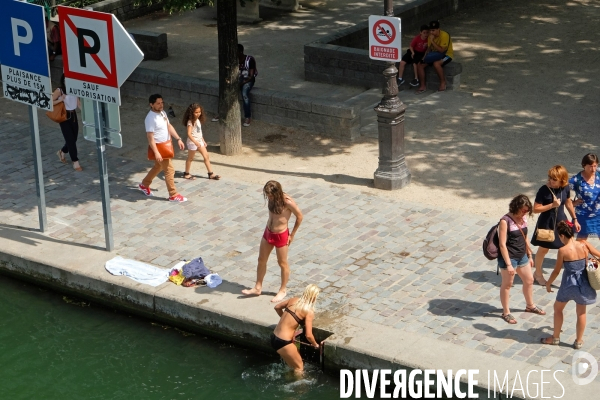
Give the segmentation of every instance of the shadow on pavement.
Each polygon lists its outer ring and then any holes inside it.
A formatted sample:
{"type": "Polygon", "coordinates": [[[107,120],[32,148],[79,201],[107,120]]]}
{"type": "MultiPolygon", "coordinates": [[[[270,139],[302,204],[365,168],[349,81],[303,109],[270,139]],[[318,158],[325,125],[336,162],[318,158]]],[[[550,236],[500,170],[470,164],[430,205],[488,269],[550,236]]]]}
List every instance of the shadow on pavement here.
{"type": "Polygon", "coordinates": [[[36,246],[42,241],[63,244],[91,249],[104,251],[106,248],[97,246],[85,244],[81,244],[74,242],[55,239],[40,233],[36,233],[30,228],[12,226],[4,224],[0,224],[0,238],[16,241],[27,245],[36,246]]]}
{"type": "Polygon", "coordinates": [[[539,339],[548,335],[546,329],[552,329],[552,326],[544,326],[536,328],[530,328],[525,331],[516,329],[505,329],[499,330],[486,324],[474,324],[473,327],[479,330],[487,332],[486,334],[488,337],[502,339],[511,339],[523,343],[539,343],[539,339]]]}
{"type": "Polygon", "coordinates": [[[217,162],[210,162],[214,165],[219,165],[249,171],[268,173],[314,179],[322,179],[331,183],[353,185],[373,188],[373,179],[368,179],[355,177],[343,174],[334,174],[328,175],[316,173],[311,173],[295,172],[276,170],[259,168],[255,168],[217,162]]]}
{"type": "Polygon", "coordinates": [[[434,299],[429,302],[428,310],[432,315],[446,316],[450,316],[466,320],[473,320],[477,317],[480,317],[498,310],[497,307],[488,304],[477,302],[472,302],[456,299],[434,299]]]}

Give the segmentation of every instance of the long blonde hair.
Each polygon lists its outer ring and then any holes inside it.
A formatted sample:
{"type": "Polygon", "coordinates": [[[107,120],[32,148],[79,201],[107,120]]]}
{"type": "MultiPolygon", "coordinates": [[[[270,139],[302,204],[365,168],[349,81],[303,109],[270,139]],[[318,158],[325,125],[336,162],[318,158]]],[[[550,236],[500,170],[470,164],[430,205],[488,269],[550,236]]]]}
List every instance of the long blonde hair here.
{"type": "Polygon", "coordinates": [[[309,284],[305,289],[301,297],[294,305],[296,311],[302,311],[306,313],[310,311],[315,311],[315,303],[318,296],[320,292],[320,290],[318,286],[314,284],[309,284]]]}

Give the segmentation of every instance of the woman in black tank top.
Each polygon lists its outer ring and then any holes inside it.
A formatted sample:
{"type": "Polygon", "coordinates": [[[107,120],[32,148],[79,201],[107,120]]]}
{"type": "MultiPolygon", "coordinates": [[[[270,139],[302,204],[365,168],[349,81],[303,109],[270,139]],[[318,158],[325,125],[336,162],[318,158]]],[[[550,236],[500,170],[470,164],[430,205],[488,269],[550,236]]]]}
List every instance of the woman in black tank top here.
{"type": "Polygon", "coordinates": [[[498,268],[501,272],[502,282],[500,289],[500,298],[503,310],[502,318],[510,324],[516,324],[517,322],[510,312],[509,304],[510,290],[513,284],[515,273],[519,275],[523,283],[523,292],[526,302],[525,311],[543,315],[547,314],[543,310],[536,306],[533,300],[533,263],[532,254],[527,236],[527,215],[531,216],[533,212],[533,207],[528,197],[521,194],[513,198],[509,205],[509,213],[502,217],[498,226],[499,252],[498,261],[498,268]]]}

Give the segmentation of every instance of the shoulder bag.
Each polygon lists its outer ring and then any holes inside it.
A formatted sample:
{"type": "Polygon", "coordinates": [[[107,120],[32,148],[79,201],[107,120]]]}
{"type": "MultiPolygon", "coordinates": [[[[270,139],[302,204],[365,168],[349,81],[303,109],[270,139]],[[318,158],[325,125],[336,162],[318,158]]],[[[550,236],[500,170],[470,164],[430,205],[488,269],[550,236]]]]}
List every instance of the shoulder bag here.
{"type": "Polygon", "coordinates": [[[600,260],[590,253],[589,252],[590,259],[587,261],[586,270],[591,287],[595,290],[600,290],[600,260]]]}
{"type": "MultiPolygon", "coordinates": [[[[46,114],[52,121],[59,123],[63,122],[67,120],[67,112],[65,106],[64,101],[61,101],[61,102],[55,105],[53,105],[53,110],[51,111],[47,111],[46,114]]],[[[61,93],[62,95],[62,91],[61,89],[61,93]]]]}
{"type": "MultiPolygon", "coordinates": [[[[157,150],[163,159],[170,159],[174,158],[174,150],[172,142],[170,135],[169,134],[169,138],[166,142],[160,143],[156,143],[157,150]]],[[[148,156],[148,160],[156,160],[155,153],[149,145],[147,154],[148,156]]]]}
{"type": "MultiPolygon", "coordinates": [[[[553,229],[541,229],[537,226],[535,235],[536,236],[536,240],[546,242],[554,242],[555,238],[555,230],[557,221],[558,213],[558,209],[560,206],[555,208],[555,218],[554,225],[553,229]]],[[[552,199],[556,199],[554,192],[546,185],[552,195],[552,199]]],[[[562,191],[561,193],[561,206],[562,204],[562,191]]],[[[538,221],[539,224],[539,218],[538,221]]]]}

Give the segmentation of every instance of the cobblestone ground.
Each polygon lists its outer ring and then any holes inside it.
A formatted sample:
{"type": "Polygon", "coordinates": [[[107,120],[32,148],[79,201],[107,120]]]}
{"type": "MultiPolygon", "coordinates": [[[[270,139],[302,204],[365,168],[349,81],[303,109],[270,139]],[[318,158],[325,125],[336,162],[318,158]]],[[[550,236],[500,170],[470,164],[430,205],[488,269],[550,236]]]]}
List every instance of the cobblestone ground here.
{"type": "MultiPolygon", "coordinates": [[[[551,332],[554,293],[549,294],[540,286],[535,287],[535,301],[549,313],[546,317],[523,312],[525,305],[518,277],[512,292],[512,311],[518,321],[518,325],[508,325],[500,318],[499,283],[495,263],[487,261],[481,253],[481,241],[494,221],[466,213],[427,208],[415,203],[393,201],[325,184],[296,178],[282,181],[284,189],[295,198],[306,217],[290,250],[291,274],[290,290],[297,295],[307,283],[317,283],[323,290],[319,309],[397,328],[399,335],[406,331],[532,364],[545,369],[562,369],[570,373],[571,358],[574,352],[570,345],[575,339],[575,305],[567,305],[561,346],[538,345],[539,338],[551,332]]],[[[111,203],[116,254],[165,267],[181,259],[202,256],[208,267],[228,281],[250,287],[254,281],[258,246],[268,214],[259,187],[231,181],[183,180],[179,171],[176,180],[178,190],[191,200],[183,204],[168,203],[165,183],[158,179],[151,185],[156,197],[147,198],[135,188],[150,167],[149,161],[112,157],[108,147],[111,203]]],[[[79,139],[80,157],[84,172],[76,174],[70,165],[61,164],[54,153],[63,142],[58,126],[54,129],[42,128],[41,135],[49,230],[47,236],[55,240],[104,247],[103,222],[94,143],[79,139]]],[[[28,124],[2,119],[0,123],[0,169],[1,173],[0,200],[0,232],[8,226],[38,228],[34,176],[28,124]]],[[[600,306],[589,306],[584,349],[600,360],[600,306]]],[[[273,253],[264,289],[273,292],[278,288],[279,270],[273,253]]],[[[196,163],[196,171],[205,171],[200,161],[196,163]]],[[[547,260],[546,268],[554,261],[547,260]]]]}

